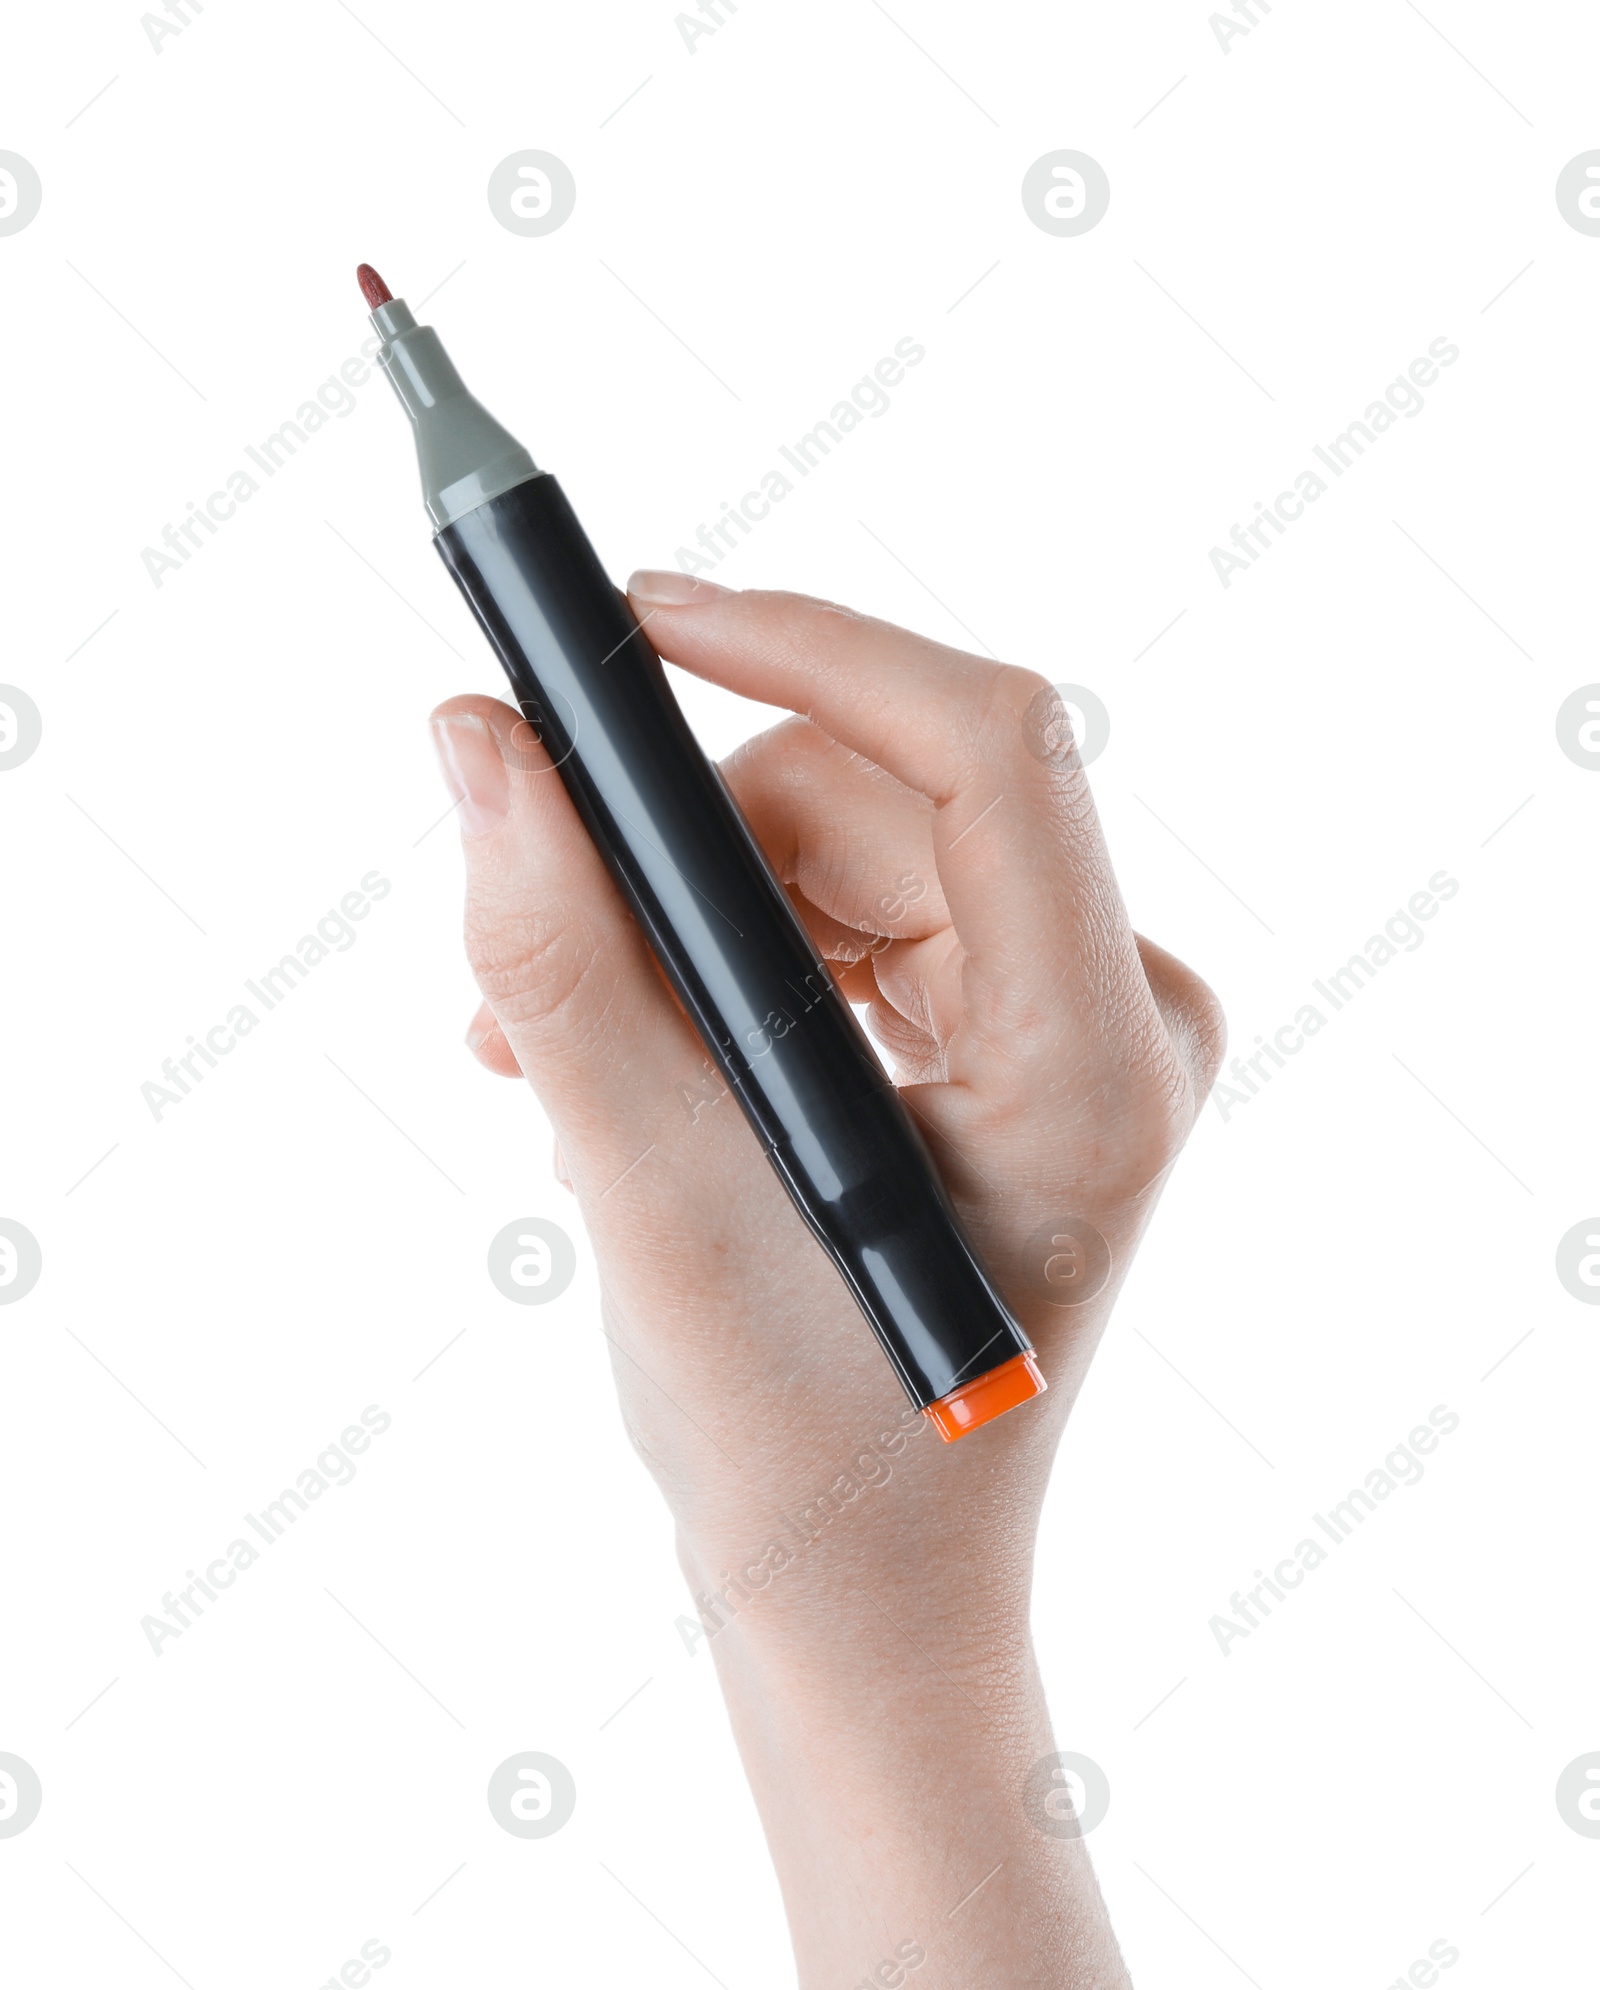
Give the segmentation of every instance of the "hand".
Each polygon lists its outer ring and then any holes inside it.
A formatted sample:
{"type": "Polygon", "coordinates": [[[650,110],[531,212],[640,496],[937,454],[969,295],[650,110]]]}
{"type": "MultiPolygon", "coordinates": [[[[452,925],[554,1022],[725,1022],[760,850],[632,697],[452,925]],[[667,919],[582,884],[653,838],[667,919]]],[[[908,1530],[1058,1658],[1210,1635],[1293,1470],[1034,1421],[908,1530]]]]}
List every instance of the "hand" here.
{"type": "Polygon", "coordinates": [[[677,1520],[679,1548],[780,1873],[804,1990],[915,1968],[919,1986],[1126,1984],[1081,1841],[1037,1832],[1021,1801],[1027,1772],[1054,1749],[1027,1631],[1033,1540],[1054,1451],[1131,1254],[1222,1055],[1223,1018],[1196,975],[1130,929],[1076,751],[1045,682],[821,602],[646,573],[633,578],[632,604],[663,657],[736,693],[799,713],[730,756],[724,775],[825,958],[887,1052],[977,1248],[1036,1344],[1049,1393],[948,1447],[906,1400],[849,1293],[797,1214],[667,986],[549,763],[513,710],[482,696],[452,699],[433,716],[448,783],[458,796],[467,868],[466,946],[486,1001],[468,1036],[489,1068],[528,1075],[547,1113],[597,1257],[623,1417],[677,1520]],[[1102,1290],[1071,1306],[1073,1261],[1052,1239],[1101,1236],[1111,1265],[1102,1290]]]}

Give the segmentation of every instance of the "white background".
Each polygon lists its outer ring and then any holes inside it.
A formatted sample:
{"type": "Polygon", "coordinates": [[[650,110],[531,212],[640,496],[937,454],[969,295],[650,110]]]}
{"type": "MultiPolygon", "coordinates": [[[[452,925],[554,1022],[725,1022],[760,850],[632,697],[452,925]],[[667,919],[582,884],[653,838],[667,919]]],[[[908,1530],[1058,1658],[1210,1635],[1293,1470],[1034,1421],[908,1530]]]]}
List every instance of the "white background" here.
{"type": "MultiPolygon", "coordinates": [[[[42,709],[43,746],[0,780],[9,956],[2,1213],[40,1239],[44,1276],[0,1321],[5,1546],[0,1745],[38,1770],[45,1808],[0,1850],[4,1974],[26,1985],[318,1986],[374,1939],[390,1985],[792,1981],[779,1901],[705,1652],[686,1654],[668,1521],[614,1414],[586,1242],[575,1284],[548,1308],[512,1307],[484,1274],[488,1238],[526,1214],[576,1226],[532,1095],[480,1073],[459,1042],[475,1000],[458,941],[460,862],[423,722],[438,698],[500,680],[428,542],[403,421],[379,378],[158,589],[140,555],[312,395],[368,332],[352,266],[367,257],[438,326],[478,393],[562,479],[615,575],[675,553],[907,335],[928,358],[728,560],[722,580],[819,592],[1097,691],[1113,723],[1092,777],[1134,921],[1211,979],[1247,1052],[1442,868],[1461,890],[1402,954],[1246,1106],[1205,1115],[1131,1277],[1065,1444],[1041,1543],[1035,1617],[1061,1745],[1103,1765],[1114,1796],[1092,1848],[1137,1983],[1381,1990],[1443,1939],[1459,1986],[1590,1981],[1599,1847],[1557,1814],[1557,1774],[1600,1743],[1592,1553],[1600,1318],[1557,1281],[1557,1241],[1595,1211],[1595,774],[1559,751],[1556,709],[1597,677],[1591,556],[1600,244],[1557,213],[1557,171],[1592,146],[1600,28],[1585,9],[1283,0],[1223,53],[1200,0],[1121,9],[747,1],[690,54],[668,5],[443,9],[397,0],[276,9],[215,0],[155,52],[135,8],[95,1],[9,21],[0,138],[42,176],[39,218],[0,242],[8,680],[42,709]],[[360,1466],[157,1659],[139,1624],[371,1403],[394,1419],[360,1466]],[[139,1090],[373,868],[394,887],[339,952],[158,1124],[139,1090]],[[1223,1656],[1207,1624],[1440,1403],[1460,1428],[1269,1621],[1223,1656]],[[1256,566],[1223,589],[1207,556],[1440,337],[1461,357],[1256,566]],[[578,1781],[574,1821],[534,1844],[504,1834],[483,1801],[493,1766],[523,1748],[556,1754],[578,1781]],[[1034,227],[1018,196],[1029,164],[1063,146],[1099,159],[1113,188],[1107,219],[1073,240],[1034,227]],[[484,194],[493,167],[527,146],[554,151],[577,177],[573,219],[539,240],[500,227],[484,194]]],[[[771,716],[685,685],[705,742],[722,752],[771,716]]]]}

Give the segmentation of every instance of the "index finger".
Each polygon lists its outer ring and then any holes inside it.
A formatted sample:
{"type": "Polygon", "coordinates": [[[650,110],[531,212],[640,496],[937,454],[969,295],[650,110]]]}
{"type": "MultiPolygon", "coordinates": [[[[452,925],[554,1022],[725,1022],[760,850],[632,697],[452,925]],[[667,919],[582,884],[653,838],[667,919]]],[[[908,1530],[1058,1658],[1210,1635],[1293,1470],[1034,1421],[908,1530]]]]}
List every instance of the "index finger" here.
{"type": "Polygon", "coordinates": [[[1004,1041],[1010,1055],[1059,1040],[1064,1026],[1077,1037],[1125,1027],[1132,1000],[1150,1001],[1134,940],[1070,729],[1051,726],[1060,706],[1047,682],[1031,672],[969,655],[831,604],[783,592],[734,592],[672,573],[640,573],[629,590],[661,655],[693,673],[752,699],[802,714],[843,745],[871,760],[934,802],[933,851],[953,921],[968,957],[965,990],[969,1022],[1004,1041]]]}

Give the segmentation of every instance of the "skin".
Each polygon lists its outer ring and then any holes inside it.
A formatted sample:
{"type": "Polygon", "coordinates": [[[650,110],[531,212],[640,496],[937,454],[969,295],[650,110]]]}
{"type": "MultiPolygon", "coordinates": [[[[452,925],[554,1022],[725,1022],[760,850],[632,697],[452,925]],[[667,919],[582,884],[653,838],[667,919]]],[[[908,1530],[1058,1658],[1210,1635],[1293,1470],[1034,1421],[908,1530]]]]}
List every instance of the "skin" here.
{"type": "Polygon", "coordinates": [[[802,1990],[909,1981],[919,1990],[968,1990],[976,1982],[1107,1990],[1129,1983],[1081,1838],[1040,1831],[1023,1800],[1030,1769],[1056,1750],[1029,1634],[1029,1600],[1037,1525],[1054,1455],[1121,1278],[1221,1061],[1225,1026],[1214,996],[1189,969],[1131,930],[1069,730],[1040,739],[1049,686],[1035,674],[966,655],[828,603],[647,573],[633,576],[629,597],[663,657],[736,693],[795,714],[723,762],[724,775],[834,974],[889,1056],[975,1244],[1036,1344],[1049,1393],[948,1446],[909,1406],[844,1286],[801,1222],[682,1013],[531,730],[508,706],[478,695],[448,700],[432,719],[448,787],[461,804],[468,955],[485,999],[467,1039],[488,1069],[529,1079],[557,1133],[557,1173],[576,1194],[596,1256],[623,1421],[675,1516],[678,1546],[782,1885],[802,1990]],[[1063,1305],[1042,1273],[1040,1237],[1067,1216],[1093,1224],[1111,1248],[1110,1281],[1085,1304],[1063,1305]]]}

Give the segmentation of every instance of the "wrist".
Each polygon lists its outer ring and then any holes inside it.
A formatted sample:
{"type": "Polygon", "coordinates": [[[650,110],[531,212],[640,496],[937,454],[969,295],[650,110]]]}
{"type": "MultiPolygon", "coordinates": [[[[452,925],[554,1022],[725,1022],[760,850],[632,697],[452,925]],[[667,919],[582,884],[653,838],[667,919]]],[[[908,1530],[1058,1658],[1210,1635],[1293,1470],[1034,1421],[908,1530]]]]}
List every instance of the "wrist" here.
{"type": "Polygon", "coordinates": [[[716,1654],[798,1709],[820,1684],[831,1701],[844,1684],[855,1685],[870,1705],[910,1668],[953,1679],[987,1681],[991,1688],[1033,1663],[1030,1633],[1031,1531],[1004,1514],[995,1528],[972,1524],[957,1534],[942,1503],[931,1528],[914,1493],[862,1492],[837,1508],[787,1509],[746,1553],[729,1547],[732,1530],[679,1531],[678,1552],[701,1635],[716,1654]]]}
{"type": "Polygon", "coordinates": [[[1013,1990],[1126,1990],[1126,1981],[1082,1841],[1041,1829],[1026,1798],[1031,1774],[1056,1748],[1026,1623],[1010,1612],[972,1624],[956,1605],[941,1617],[854,1591],[834,1605],[828,1643],[749,1610],[727,1624],[711,1645],[736,1737],[782,1887],[803,1990],[870,1990],[904,1981],[914,1990],[967,1990],[976,1981],[1003,1981],[1013,1990]]]}

